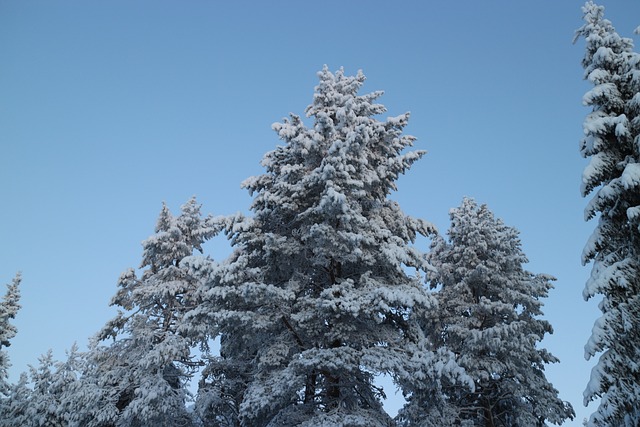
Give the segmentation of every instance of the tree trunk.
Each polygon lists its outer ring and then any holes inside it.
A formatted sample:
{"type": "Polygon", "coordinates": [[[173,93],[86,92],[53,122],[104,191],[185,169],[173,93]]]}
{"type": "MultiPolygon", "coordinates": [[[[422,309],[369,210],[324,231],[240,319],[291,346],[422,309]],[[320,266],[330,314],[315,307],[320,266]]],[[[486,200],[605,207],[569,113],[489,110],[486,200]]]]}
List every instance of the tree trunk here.
{"type": "Polygon", "coordinates": [[[310,404],[314,402],[316,391],[316,387],[317,375],[315,371],[307,376],[306,385],[305,383],[304,402],[306,404],[310,404]]]}

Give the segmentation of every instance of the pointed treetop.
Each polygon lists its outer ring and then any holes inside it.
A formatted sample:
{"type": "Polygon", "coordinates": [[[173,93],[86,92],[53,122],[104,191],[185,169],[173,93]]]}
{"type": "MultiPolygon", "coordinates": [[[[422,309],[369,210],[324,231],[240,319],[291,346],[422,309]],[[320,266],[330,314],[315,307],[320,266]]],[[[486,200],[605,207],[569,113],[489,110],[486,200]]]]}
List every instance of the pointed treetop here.
{"type": "Polygon", "coordinates": [[[14,319],[21,306],[19,303],[20,297],[20,291],[19,287],[22,279],[21,273],[17,273],[12,281],[12,283],[7,285],[7,290],[0,304],[0,348],[10,346],[10,340],[16,335],[17,331],[16,327],[8,322],[12,319],[14,319]]]}

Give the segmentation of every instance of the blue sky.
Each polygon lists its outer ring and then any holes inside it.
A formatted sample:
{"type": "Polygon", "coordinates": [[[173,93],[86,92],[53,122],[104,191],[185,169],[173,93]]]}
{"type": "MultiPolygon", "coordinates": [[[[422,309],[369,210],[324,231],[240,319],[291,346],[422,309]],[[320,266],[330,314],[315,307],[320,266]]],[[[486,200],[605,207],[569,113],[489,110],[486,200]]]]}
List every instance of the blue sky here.
{"type": "MultiPolygon", "coordinates": [[[[12,380],[51,347],[58,358],[76,341],[82,346],[115,312],[108,304],[122,270],[140,264],[141,241],[151,234],[163,200],[175,211],[191,196],[196,194],[206,213],[225,214],[247,210],[251,200],[239,182],[261,172],[260,158],[280,142],[269,126],[292,112],[304,114],[323,64],[353,74],[361,68],[368,77],[364,90],[385,90],[382,100],[391,115],[412,111],[407,133],[418,137],[416,146],[429,152],[400,182],[395,198],[407,213],[432,221],[444,233],[448,227],[448,211],[468,195],[489,206],[499,218],[519,229],[531,272],[552,274],[559,279],[545,306],[545,316],[556,330],[543,344],[562,361],[548,368],[548,377],[577,411],[576,425],[595,408],[582,408],[582,392],[588,381],[591,364],[583,360],[583,348],[598,313],[593,302],[585,303],[580,295],[591,268],[580,264],[581,249],[595,224],[583,223],[584,200],[578,194],[583,161],[577,150],[587,109],[580,102],[588,86],[582,79],[583,42],[572,45],[573,32],[581,25],[581,1],[355,1],[207,1],[16,2],[0,0],[0,201],[0,283],[9,283],[17,270],[23,273],[21,310],[15,322],[19,332],[10,349],[12,380]]],[[[640,1],[607,1],[606,14],[621,34],[630,37],[640,22],[640,1]]],[[[220,260],[229,252],[225,240],[207,245],[212,255],[220,260]]]]}

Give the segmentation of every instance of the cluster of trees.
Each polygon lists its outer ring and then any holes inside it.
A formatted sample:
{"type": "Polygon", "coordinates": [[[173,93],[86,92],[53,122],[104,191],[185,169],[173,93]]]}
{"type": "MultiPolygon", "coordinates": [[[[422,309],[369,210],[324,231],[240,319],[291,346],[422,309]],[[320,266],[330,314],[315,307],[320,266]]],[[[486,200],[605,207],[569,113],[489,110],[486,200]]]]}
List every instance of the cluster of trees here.
{"type": "MultiPolygon", "coordinates": [[[[252,216],[204,217],[195,198],[188,201],[176,217],[163,205],[153,236],[144,241],[141,268],[124,271],[112,302],[121,312],[101,329],[85,353],[72,348],[65,362],[54,362],[50,353],[16,384],[3,387],[0,424],[14,426],[344,426],[543,425],[573,417],[573,412],[543,375],[544,364],[557,361],[538,345],[551,326],[539,318],[541,303],[551,286],[551,277],[525,271],[517,231],[494,218],[489,210],[469,199],[451,213],[452,225],[447,241],[428,222],[405,215],[389,197],[399,176],[425,153],[408,150],[415,138],[403,134],[409,114],[378,120],[386,108],[375,102],[382,92],[359,95],[365,75],[348,76],[324,68],[307,114],[314,122],[310,128],[296,114],[273,127],[284,143],[262,159],[266,172],[243,183],[253,195],[252,216]],[[402,390],[408,402],[394,421],[383,409],[384,390],[374,381],[378,375],[389,375],[402,390]],[[226,233],[235,252],[221,264],[200,253],[204,242],[221,232],[226,233]],[[426,256],[414,244],[418,234],[432,238],[433,248],[426,256]],[[191,397],[187,385],[199,373],[198,392],[191,397]]],[[[15,314],[17,278],[6,301],[8,318],[15,314]]]]}
{"type": "MultiPolygon", "coordinates": [[[[528,272],[517,230],[496,219],[488,207],[468,198],[450,212],[451,225],[446,237],[424,220],[408,216],[389,198],[399,176],[425,153],[408,150],[415,138],[403,133],[409,114],[378,120],[386,108],[377,102],[382,92],[359,94],[366,77],[361,73],[350,76],[323,68],[307,115],[310,127],[296,114],[272,126],[284,144],[263,156],[265,173],[242,183],[253,196],[252,216],[204,216],[194,197],[175,215],[163,205],[153,236],[144,241],[141,267],[123,272],[111,303],[120,310],[92,339],[86,351],[70,348],[65,361],[55,361],[49,352],[14,384],[9,383],[7,347],[17,332],[12,322],[19,308],[19,276],[9,285],[0,306],[0,426],[133,426],[406,426],[543,426],[574,418],[573,410],[545,378],[544,366],[558,360],[539,344],[552,327],[542,316],[542,302],[552,287],[553,276],[528,272]],[[390,376],[407,401],[394,419],[384,409],[385,390],[375,382],[379,375],[390,376]],[[203,254],[203,243],[221,233],[228,237],[234,252],[220,263],[203,254]],[[415,242],[419,234],[432,240],[430,250],[422,253],[415,242]],[[191,394],[189,384],[197,381],[197,391],[191,394]]],[[[587,216],[601,218],[583,256],[595,263],[584,296],[603,295],[602,312],[587,347],[587,356],[601,355],[585,395],[585,402],[601,397],[600,407],[587,423],[594,426],[640,425],[639,329],[640,176],[638,147],[640,62],[629,40],[619,37],[598,6],[589,1],[584,8],[586,23],[577,33],[587,40],[586,77],[595,84],[584,100],[594,108],[586,121],[582,155],[592,159],[583,176],[583,194],[597,190],[587,209],[587,216]]]]}

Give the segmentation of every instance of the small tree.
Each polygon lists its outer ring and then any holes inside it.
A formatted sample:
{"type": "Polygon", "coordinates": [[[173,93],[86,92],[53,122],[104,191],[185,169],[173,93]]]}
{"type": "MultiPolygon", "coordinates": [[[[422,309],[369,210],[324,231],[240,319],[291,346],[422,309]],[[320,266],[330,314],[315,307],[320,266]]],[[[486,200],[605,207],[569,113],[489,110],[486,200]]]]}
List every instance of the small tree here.
{"type": "Polygon", "coordinates": [[[4,399],[0,407],[0,427],[16,427],[26,425],[28,416],[27,409],[29,406],[29,400],[31,396],[32,390],[28,385],[29,381],[28,374],[24,372],[20,374],[19,382],[9,385],[8,398],[4,399]]]}
{"type": "Polygon", "coordinates": [[[558,362],[553,355],[538,346],[546,333],[552,333],[551,324],[540,319],[542,302],[552,287],[550,276],[541,274],[535,275],[523,269],[523,265],[527,260],[521,249],[517,230],[504,224],[484,205],[479,206],[471,199],[464,199],[461,207],[450,210],[451,226],[448,232],[449,240],[438,237],[434,239],[427,259],[434,268],[427,276],[430,286],[439,289],[435,294],[439,303],[439,315],[425,321],[432,333],[431,339],[434,346],[448,349],[457,355],[458,362],[473,380],[473,388],[468,389],[444,384],[436,400],[444,400],[434,405],[432,395],[423,403],[429,411],[431,406],[447,408],[448,418],[461,423],[451,425],[498,426],[545,426],[547,422],[558,424],[575,415],[571,406],[558,398],[558,393],[546,379],[544,373],[545,364],[558,362]]]}
{"type": "Polygon", "coordinates": [[[600,355],[584,395],[585,406],[591,401],[600,398],[600,405],[588,422],[587,426],[640,426],[640,296],[640,152],[639,148],[640,122],[640,56],[634,52],[632,40],[619,36],[610,22],[604,18],[604,8],[589,1],[583,8],[585,24],[577,31],[576,38],[584,37],[587,51],[582,62],[585,69],[585,78],[595,86],[584,95],[584,104],[593,108],[584,123],[585,136],[580,146],[581,155],[590,160],[583,173],[581,192],[584,197],[595,191],[585,210],[585,219],[598,218],[598,223],[583,252],[583,263],[593,262],[592,273],[583,292],[585,300],[600,295],[604,298],[599,304],[602,315],[595,323],[591,337],[585,348],[586,359],[600,355]]]}
{"type": "Polygon", "coordinates": [[[68,353],[66,362],[55,362],[51,350],[39,358],[39,363],[38,367],[29,366],[29,373],[23,373],[18,383],[11,386],[7,405],[5,407],[5,411],[0,418],[0,427],[65,427],[69,425],[69,413],[66,402],[76,383],[82,361],[82,357],[75,344],[68,353]]]}

